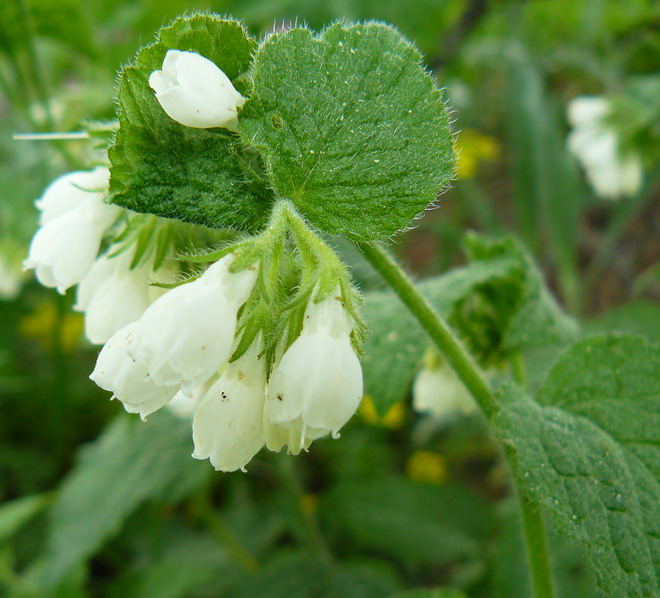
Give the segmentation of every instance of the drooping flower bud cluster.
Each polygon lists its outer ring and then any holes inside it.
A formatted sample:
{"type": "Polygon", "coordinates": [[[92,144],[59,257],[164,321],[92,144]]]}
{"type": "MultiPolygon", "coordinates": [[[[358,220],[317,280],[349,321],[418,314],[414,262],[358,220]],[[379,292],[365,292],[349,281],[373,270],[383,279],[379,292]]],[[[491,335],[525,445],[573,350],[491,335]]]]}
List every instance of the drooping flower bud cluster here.
{"type": "MultiPolygon", "coordinates": [[[[213,254],[189,257],[192,262],[211,263],[201,275],[156,291],[148,284],[169,273],[155,257],[163,254],[158,248],[143,252],[160,238],[147,227],[140,238],[116,231],[118,218],[130,221],[156,217],[139,215],[106,203],[109,172],[104,168],[85,173],[72,173],[55,182],[37,205],[42,211],[42,227],[34,238],[26,266],[37,270],[38,280],[63,292],[78,283],[76,309],[85,313],[86,334],[93,343],[105,343],[90,378],[122,402],[125,410],[144,419],[167,404],[178,412],[194,413],[192,428],[195,458],[209,459],[216,469],[226,471],[242,469],[264,445],[277,452],[286,446],[294,454],[307,449],[314,440],[330,434],[334,439],[359,406],[363,392],[362,374],[357,352],[362,340],[362,326],[358,313],[359,295],[350,285],[347,269],[336,255],[306,224],[286,199],[274,205],[269,226],[258,236],[244,238],[213,254]]],[[[196,53],[169,50],[160,71],[152,72],[149,82],[161,106],[171,119],[191,128],[235,127],[243,98],[218,66],[196,53]]]]}
{"type": "Polygon", "coordinates": [[[242,469],[265,444],[270,450],[279,451],[286,445],[294,455],[309,447],[312,441],[330,433],[336,438],[340,429],[355,412],[362,397],[362,372],[351,339],[354,322],[342,302],[340,288],[318,301],[318,291],[313,292],[305,310],[301,333],[272,365],[269,379],[263,332],[259,332],[239,358],[229,363],[234,348],[242,336],[236,332],[242,307],[241,322],[250,318],[245,307],[252,294],[259,295],[256,285],[260,264],[255,263],[234,272],[232,268],[236,255],[230,253],[209,267],[198,279],[175,288],[156,300],[139,319],[116,332],[102,350],[91,378],[123,403],[126,410],[145,418],[177,397],[201,395],[193,420],[194,458],[209,459],[216,469],[227,471],[242,469]]]}
{"type": "Polygon", "coordinates": [[[616,131],[606,122],[611,108],[608,100],[602,97],[582,96],[572,99],[568,106],[568,119],[573,128],[567,140],[569,150],[575,155],[585,169],[588,180],[598,195],[607,199],[614,199],[635,194],[641,187],[643,175],[642,159],[637,155],[629,153],[624,155],[620,146],[620,141],[616,131]]]}
{"type": "Polygon", "coordinates": [[[138,319],[147,308],[163,291],[151,285],[152,282],[171,283],[178,269],[170,261],[153,262],[154,247],[148,249],[146,258],[137,259],[134,243],[126,245],[112,240],[117,237],[118,222],[138,220],[124,209],[107,203],[109,171],[102,166],[88,171],[79,171],[62,175],[49,185],[40,199],[35,202],[40,212],[40,227],[33,238],[28,256],[24,263],[24,269],[34,269],[38,280],[45,286],[57,288],[61,294],[77,284],[77,299],[74,309],[85,313],[85,334],[93,344],[103,344],[120,328],[138,319]]]}

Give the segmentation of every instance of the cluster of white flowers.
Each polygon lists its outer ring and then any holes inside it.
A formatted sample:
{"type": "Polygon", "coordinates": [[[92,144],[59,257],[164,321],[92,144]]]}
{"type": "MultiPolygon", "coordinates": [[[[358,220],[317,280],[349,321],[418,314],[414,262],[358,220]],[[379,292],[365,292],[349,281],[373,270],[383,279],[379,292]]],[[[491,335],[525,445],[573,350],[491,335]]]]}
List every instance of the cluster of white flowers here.
{"type": "MultiPolygon", "coordinates": [[[[269,247],[260,240],[254,259],[237,256],[251,243],[247,240],[207,268],[201,276],[166,291],[148,286],[161,273],[135,255],[137,245],[112,245],[98,257],[101,242],[122,209],[106,203],[109,170],[99,167],[91,171],[71,173],[56,180],[37,203],[41,213],[41,227],[34,237],[25,266],[34,269],[43,285],[56,287],[62,292],[79,283],[75,309],[85,312],[86,335],[93,343],[104,344],[91,377],[102,388],[112,392],[128,412],[139,414],[143,419],[166,405],[193,416],[194,458],[209,459],[216,469],[227,471],[241,470],[264,445],[277,452],[286,446],[292,454],[308,449],[313,440],[329,434],[335,437],[357,409],[363,394],[362,370],[351,339],[356,323],[347,308],[340,281],[329,295],[316,285],[308,300],[299,336],[287,348],[262,326],[246,351],[229,363],[246,333],[238,318],[251,315],[246,305],[252,295],[262,300],[257,282],[260,268],[269,247]]],[[[186,126],[201,128],[219,127],[236,128],[238,109],[244,101],[223,72],[207,59],[193,52],[168,51],[161,71],[152,72],[149,82],[167,115],[186,126]]]]}
{"type": "Polygon", "coordinates": [[[570,150],[578,159],[585,169],[589,181],[599,196],[610,199],[614,199],[635,194],[641,187],[643,175],[642,161],[638,155],[632,154],[623,155],[617,133],[607,122],[610,106],[609,102],[602,97],[578,96],[568,103],[568,119],[573,128],[568,137],[567,143],[570,150]]]}
{"type": "Polygon", "coordinates": [[[242,469],[265,444],[277,452],[285,445],[295,454],[309,447],[312,441],[329,433],[335,436],[356,410],[362,397],[362,377],[360,365],[350,341],[352,323],[336,293],[318,303],[309,301],[302,332],[275,366],[268,382],[261,334],[238,360],[228,364],[235,341],[238,312],[253,291],[258,271],[257,263],[236,273],[231,271],[234,255],[229,254],[208,268],[200,278],[175,288],[156,300],[139,319],[118,331],[103,348],[91,377],[101,387],[112,392],[124,405],[126,410],[145,418],[177,397],[196,395],[202,396],[193,419],[194,458],[209,458],[216,469],[227,471],[242,469]]]}
{"type": "Polygon", "coordinates": [[[466,415],[477,411],[478,407],[472,396],[453,370],[446,363],[435,367],[424,366],[417,375],[413,387],[413,406],[419,413],[427,413],[440,418],[447,418],[459,414],[466,415]]]}
{"type": "Polygon", "coordinates": [[[61,294],[74,285],[78,285],[75,309],[85,313],[85,334],[93,344],[103,344],[120,328],[138,319],[156,297],[163,291],[150,285],[150,281],[169,282],[173,275],[171,267],[160,268],[157,273],[149,263],[142,263],[132,268],[133,250],[121,252],[113,245],[99,257],[99,252],[103,239],[119,217],[123,209],[107,203],[109,172],[107,168],[98,167],[88,171],[77,171],[63,175],[50,184],[40,199],[35,202],[40,212],[40,227],[34,236],[24,265],[25,269],[34,269],[38,280],[46,287],[56,287],[61,294]]]}

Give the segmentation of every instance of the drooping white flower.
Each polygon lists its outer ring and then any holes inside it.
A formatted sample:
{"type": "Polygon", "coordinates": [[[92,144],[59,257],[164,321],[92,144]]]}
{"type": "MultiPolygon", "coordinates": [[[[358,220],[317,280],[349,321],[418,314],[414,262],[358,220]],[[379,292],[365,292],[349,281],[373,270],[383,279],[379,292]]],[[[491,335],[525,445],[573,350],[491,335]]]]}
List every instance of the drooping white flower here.
{"type": "Polygon", "coordinates": [[[230,80],[222,70],[210,60],[196,53],[173,50],[168,50],[161,70],[152,72],[149,79],[149,85],[156,93],[157,100],[170,118],[186,126],[196,128],[209,128],[220,127],[235,129],[237,122],[237,109],[246,101],[236,90],[230,80]]]}
{"type": "Polygon", "coordinates": [[[589,181],[598,195],[604,198],[615,199],[622,196],[635,194],[642,185],[643,171],[641,158],[634,154],[622,155],[619,139],[616,131],[607,124],[606,119],[610,109],[608,101],[600,97],[579,96],[568,104],[568,119],[574,128],[569,134],[567,141],[569,149],[578,159],[584,168],[589,181]]]}
{"type": "Polygon", "coordinates": [[[119,208],[104,203],[93,195],[70,211],[53,218],[39,228],[32,240],[28,256],[24,263],[25,268],[35,270],[37,278],[44,286],[57,288],[60,293],[64,293],[67,289],[81,281],[91,267],[98,253],[102,238],[117,217],[119,208]]]}
{"type": "Polygon", "coordinates": [[[85,334],[92,343],[101,344],[105,342],[118,330],[141,317],[153,300],[150,281],[167,282],[168,275],[160,276],[162,269],[155,273],[148,263],[139,265],[131,270],[130,266],[134,252],[130,251],[113,257],[110,252],[100,256],[80,283],[77,290],[77,300],[74,310],[85,312],[85,334]]]}
{"type": "Polygon", "coordinates": [[[307,308],[302,333],[287,350],[273,372],[269,382],[264,417],[264,428],[268,449],[278,451],[287,443],[289,452],[296,454],[309,447],[312,441],[330,433],[336,438],[340,429],[357,410],[363,394],[362,372],[358,358],[352,347],[350,335],[353,326],[352,321],[341,302],[341,297],[337,291],[319,303],[310,302],[307,308]]]}
{"type": "Polygon", "coordinates": [[[119,399],[128,413],[138,413],[143,420],[149,415],[159,409],[172,400],[180,388],[176,385],[157,385],[150,376],[145,364],[136,360],[129,355],[129,348],[134,341],[137,322],[133,322],[116,332],[104,346],[98,357],[96,366],[90,377],[98,386],[113,393],[113,398],[119,399]]]}
{"type": "Polygon", "coordinates": [[[41,226],[79,206],[82,202],[91,201],[102,202],[107,193],[109,177],[109,170],[104,167],[97,167],[88,171],[76,171],[62,175],[54,180],[46,189],[40,199],[36,200],[35,204],[41,213],[39,222],[41,226]]]}
{"type": "Polygon", "coordinates": [[[416,411],[423,413],[428,413],[437,417],[449,417],[459,413],[468,414],[476,411],[478,407],[471,395],[455,373],[448,365],[444,364],[438,367],[431,368],[424,366],[416,376],[413,386],[413,406],[416,411]]]}
{"type": "Polygon", "coordinates": [[[258,354],[263,343],[257,341],[242,357],[228,365],[218,380],[208,391],[197,408],[193,422],[194,458],[201,459],[209,458],[216,470],[225,471],[245,470],[245,466],[264,445],[263,416],[265,397],[265,370],[264,357],[258,354]]]}
{"type": "Polygon", "coordinates": [[[257,278],[257,265],[235,273],[228,270],[235,257],[230,254],[209,267],[199,279],[172,289],[155,301],[140,318],[136,330],[136,341],[131,348],[131,353],[138,361],[146,363],[150,374],[157,384],[183,384],[185,389],[205,382],[229,359],[237,323],[237,312],[250,296],[257,278]]]}

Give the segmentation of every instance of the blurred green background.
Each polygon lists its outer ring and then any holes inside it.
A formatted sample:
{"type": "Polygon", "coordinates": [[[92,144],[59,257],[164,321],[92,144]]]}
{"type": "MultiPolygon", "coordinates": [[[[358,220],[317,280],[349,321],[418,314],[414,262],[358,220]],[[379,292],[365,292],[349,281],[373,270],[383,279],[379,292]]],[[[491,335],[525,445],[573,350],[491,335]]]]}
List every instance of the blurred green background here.
{"type": "MultiPolygon", "coordinates": [[[[455,183],[410,231],[396,238],[396,252],[419,277],[441,274],[463,263],[462,237],[470,229],[494,236],[513,232],[531,252],[560,303],[589,330],[628,330],[659,338],[660,225],[660,5],[652,0],[255,0],[204,2],[177,0],[4,0],[0,10],[0,344],[0,595],[78,597],[332,596],[379,597],[410,587],[452,586],[473,597],[529,597],[518,521],[505,464],[478,415],[441,422],[414,413],[406,400],[380,415],[369,398],[338,440],[316,441],[310,453],[297,458],[260,453],[245,474],[218,474],[207,464],[191,460],[190,423],[166,412],[143,426],[88,380],[97,352],[82,336],[82,317],[71,310],[73,299],[37,285],[20,267],[38,219],[33,201],[56,175],[86,166],[90,141],[13,141],[12,133],[78,131],[83,120],[113,120],[116,72],[161,26],[182,13],[205,9],[242,19],[255,36],[298,23],[318,29],[337,20],[382,20],[394,25],[421,49],[450,105],[459,159],[455,183]],[[632,195],[612,202],[597,197],[566,145],[568,101],[580,95],[605,96],[613,105],[611,124],[625,150],[639,156],[644,168],[643,186],[632,195]]],[[[559,594],[566,597],[597,596],[579,549],[553,536],[559,594]]],[[[343,251],[364,291],[379,288],[376,277],[348,246],[343,251]]],[[[542,376],[548,356],[529,354],[530,378],[542,376]]]]}

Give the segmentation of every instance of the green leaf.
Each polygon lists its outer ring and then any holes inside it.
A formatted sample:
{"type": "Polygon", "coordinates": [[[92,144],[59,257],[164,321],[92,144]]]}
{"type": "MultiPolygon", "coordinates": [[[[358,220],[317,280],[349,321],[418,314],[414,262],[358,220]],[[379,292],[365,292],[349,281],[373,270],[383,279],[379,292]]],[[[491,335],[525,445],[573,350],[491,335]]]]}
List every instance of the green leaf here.
{"type": "MultiPolygon", "coordinates": [[[[514,238],[493,240],[471,233],[465,242],[470,264],[447,274],[422,281],[417,287],[435,308],[448,320],[479,359],[505,359],[509,352],[536,346],[566,343],[574,338],[577,332],[576,322],[562,311],[545,286],[542,277],[528,254],[514,238]]],[[[391,291],[367,293],[365,298],[364,315],[369,331],[364,349],[363,364],[366,391],[372,398],[379,412],[384,413],[396,402],[405,398],[411,380],[430,342],[425,332],[391,291]]]]}
{"type": "MultiPolygon", "coordinates": [[[[391,291],[366,293],[364,305],[364,318],[368,328],[362,361],[366,392],[371,396],[379,412],[383,414],[395,403],[405,398],[412,377],[430,343],[425,331],[391,291]]],[[[443,316],[448,316],[453,306],[463,297],[467,296],[478,286],[490,280],[506,276],[514,265],[508,258],[454,270],[448,274],[421,282],[417,287],[443,316]]]]}
{"type": "Polygon", "coordinates": [[[41,512],[49,503],[51,496],[44,494],[39,495],[28,496],[5,503],[0,508],[0,543],[4,542],[30,520],[41,512]]]}
{"type": "Polygon", "coordinates": [[[190,459],[192,445],[190,422],[165,412],[153,415],[146,424],[120,416],[96,442],[85,450],[76,466],[66,479],[59,492],[53,508],[50,530],[47,542],[47,560],[43,577],[46,584],[51,588],[75,565],[91,555],[107,539],[119,529],[127,517],[143,502],[150,499],[161,499],[182,488],[189,491],[197,487],[205,480],[208,468],[203,464],[190,459]]]}
{"type": "Polygon", "coordinates": [[[438,588],[436,589],[416,589],[398,593],[391,595],[390,598],[468,598],[465,594],[457,590],[444,588],[438,588]]]}
{"type": "Polygon", "coordinates": [[[246,575],[243,580],[229,595],[236,598],[251,598],[258,596],[273,598],[289,598],[293,596],[321,598],[335,598],[339,596],[350,598],[380,598],[390,594],[397,589],[397,585],[391,578],[369,567],[347,563],[338,563],[330,564],[321,560],[316,556],[305,553],[280,551],[267,565],[252,575],[246,575]]]}
{"type": "Polygon", "coordinates": [[[658,596],[660,567],[660,346],[650,344],[641,337],[609,335],[582,340],[564,353],[539,391],[537,402],[529,398],[524,390],[514,385],[506,385],[497,392],[501,410],[493,422],[497,434],[513,453],[515,472],[529,496],[547,508],[560,532],[586,545],[590,564],[601,590],[610,598],[658,596]]]}
{"type": "Polygon", "coordinates": [[[614,308],[597,316],[586,323],[585,328],[592,333],[601,332],[624,332],[637,334],[645,336],[649,340],[655,342],[660,341],[660,306],[650,301],[638,301],[619,307],[614,308]]]}
{"type": "Polygon", "coordinates": [[[254,92],[239,116],[239,131],[245,142],[263,151],[273,188],[278,195],[293,200],[302,213],[315,225],[328,232],[362,240],[385,238],[405,227],[435,199],[452,176],[454,164],[451,135],[444,102],[431,77],[420,67],[421,55],[397,31],[383,24],[368,23],[354,26],[334,25],[316,37],[308,29],[298,28],[274,35],[264,42],[255,57],[253,69],[254,92]]]}
{"type": "Polygon", "coordinates": [[[160,69],[167,50],[174,49],[196,52],[212,61],[223,70],[241,92],[245,94],[245,83],[239,78],[247,72],[256,43],[237,22],[206,15],[177,19],[170,27],[160,30],[158,42],[139,51],[135,63],[122,70],[119,88],[119,128],[113,145],[109,150],[111,169],[110,189],[112,202],[135,211],[149,213],[217,228],[232,227],[249,230],[257,227],[265,221],[272,195],[259,171],[259,158],[243,147],[238,136],[224,129],[196,129],[183,126],[166,115],[148,84],[150,72],[160,69]]]}
{"type": "Polygon", "coordinates": [[[490,533],[492,525],[492,514],[487,504],[476,496],[459,487],[448,485],[438,486],[412,482],[406,479],[380,476],[365,480],[341,483],[327,498],[321,513],[327,513],[330,520],[341,525],[359,545],[399,559],[408,564],[434,564],[459,560],[474,560],[483,557],[481,541],[490,533]]]}

